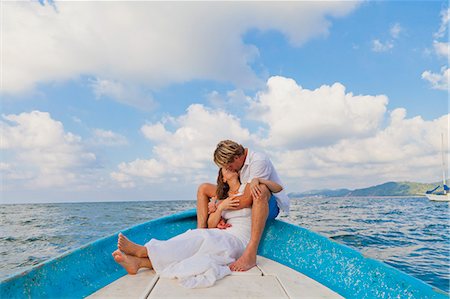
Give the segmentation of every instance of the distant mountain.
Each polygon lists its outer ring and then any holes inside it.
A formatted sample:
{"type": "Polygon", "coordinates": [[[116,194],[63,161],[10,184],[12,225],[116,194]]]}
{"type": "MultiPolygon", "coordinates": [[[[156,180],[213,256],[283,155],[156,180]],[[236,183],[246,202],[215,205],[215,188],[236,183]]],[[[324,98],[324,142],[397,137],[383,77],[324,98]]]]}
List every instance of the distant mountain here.
{"type": "Polygon", "coordinates": [[[346,189],[342,189],[332,190],[328,189],[316,190],[312,190],[304,192],[296,192],[290,193],[287,195],[291,198],[314,197],[340,197],[363,196],[414,196],[423,195],[428,190],[432,189],[440,183],[429,183],[401,182],[388,182],[383,184],[365,188],[352,190],[346,189]]]}

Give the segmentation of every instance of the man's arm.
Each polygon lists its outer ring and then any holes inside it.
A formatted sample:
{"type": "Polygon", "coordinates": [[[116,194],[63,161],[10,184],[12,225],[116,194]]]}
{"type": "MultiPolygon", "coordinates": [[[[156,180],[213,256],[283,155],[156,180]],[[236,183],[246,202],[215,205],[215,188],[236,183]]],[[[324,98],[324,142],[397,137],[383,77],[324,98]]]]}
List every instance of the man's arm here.
{"type": "Polygon", "coordinates": [[[273,193],[277,193],[282,191],[284,187],[274,181],[264,179],[260,178],[255,178],[251,181],[255,181],[254,184],[263,184],[267,186],[269,190],[273,193]]]}

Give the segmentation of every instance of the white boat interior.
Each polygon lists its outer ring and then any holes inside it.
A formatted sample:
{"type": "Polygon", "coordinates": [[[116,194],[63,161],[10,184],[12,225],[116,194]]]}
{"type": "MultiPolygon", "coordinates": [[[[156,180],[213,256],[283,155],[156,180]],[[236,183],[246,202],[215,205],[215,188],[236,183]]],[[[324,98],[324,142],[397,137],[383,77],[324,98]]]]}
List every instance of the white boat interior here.
{"type": "Polygon", "coordinates": [[[230,275],[216,282],[211,288],[189,289],[185,288],[179,285],[176,279],[169,279],[161,278],[152,270],[140,270],[137,275],[126,275],[101,289],[86,298],[92,299],[107,298],[134,298],[138,299],[151,298],[344,298],[338,294],[314,280],[290,268],[262,256],[258,256],[257,261],[257,266],[246,272],[234,272],[230,275]]]}

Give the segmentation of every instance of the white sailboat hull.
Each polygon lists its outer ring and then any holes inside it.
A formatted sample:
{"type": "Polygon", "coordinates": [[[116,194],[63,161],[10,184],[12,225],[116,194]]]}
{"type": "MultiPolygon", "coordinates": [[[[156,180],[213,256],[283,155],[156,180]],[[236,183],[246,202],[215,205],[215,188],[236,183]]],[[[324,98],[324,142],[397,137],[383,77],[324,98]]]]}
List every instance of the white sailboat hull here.
{"type": "Polygon", "coordinates": [[[427,198],[432,201],[450,201],[450,193],[446,193],[448,194],[426,194],[427,198]]]}

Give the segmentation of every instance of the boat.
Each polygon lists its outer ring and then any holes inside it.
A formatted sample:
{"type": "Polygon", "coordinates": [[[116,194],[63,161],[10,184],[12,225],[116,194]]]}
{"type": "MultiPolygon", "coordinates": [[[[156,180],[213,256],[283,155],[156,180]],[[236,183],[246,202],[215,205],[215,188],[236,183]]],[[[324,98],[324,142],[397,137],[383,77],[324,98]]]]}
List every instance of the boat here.
{"type": "MultiPolygon", "coordinates": [[[[258,253],[257,266],[246,272],[232,274],[218,281],[211,288],[189,289],[179,286],[176,280],[160,278],[153,270],[142,270],[136,275],[128,275],[122,267],[115,263],[111,255],[117,245],[117,233],[63,254],[55,258],[30,268],[24,272],[11,276],[0,282],[0,298],[140,298],[307,298],[449,298],[447,293],[405,273],[379,261],[367,257],[349,247],[301,227],[279,220],[271,220],[266,226],[258,253]]],[[[196,227],[196,210],[192,209],[137,225],[121,232],[137,243],[144,243],[151,238],[166,239],[196,227]]]]}
{"type": "Polygon", "coordinates": [[[435,191],[441,188],[440,184],[432,190],[426,191],[425,195],[429,200],[434,201],[450,201],[450,190],[446,183],[446,172],[444,152],[444,138],[442,133],[441,136],[441,143],[442,165],[442,176],[443,182],[442,187],[443,191],[437,192],[435,191]]]}
{"type": "Polygon", "coordinates": [[[429,200],[434,201],[441,201],[446,202],[450,201],[450,192],[449,194],[448,191],[444,194],[426,194],[426,196],[429,200]]]}

